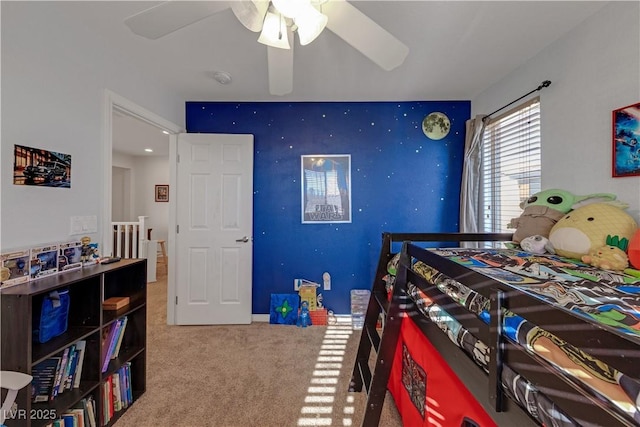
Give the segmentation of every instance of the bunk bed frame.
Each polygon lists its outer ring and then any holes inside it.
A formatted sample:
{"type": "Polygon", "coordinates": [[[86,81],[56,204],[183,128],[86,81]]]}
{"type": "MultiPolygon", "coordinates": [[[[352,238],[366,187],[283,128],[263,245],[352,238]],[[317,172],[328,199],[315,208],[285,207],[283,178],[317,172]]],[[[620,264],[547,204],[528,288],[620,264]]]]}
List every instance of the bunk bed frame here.
{"type": "Polygon", "coordinates": [[[555,307],[536,297],[490,278],[424,249],[414,243],[428,243],[433,247],[460,247],[462,242],[503,242],[511,240],[511,234],[449,233],[383,233],[381,250],[349,389],[354,392],[366,391],[368,396],[362,426],[378,426],[385,398],[403,317],[410,317],[429,341],[442,354],[446,354],[448,364],[489,415],[499,425],[533,425],[533,419],[505,393],[500,380],[504,364],[517,367],[518,372],[544,393],[551,391],[553,401],[568,415],[583,425],[616,426],[638,425],[595,394],[555,367],[505,338],[502,332],[502,314],[504,308],[526,319],[612,367],[634,378],[640,378],[640,346],[628,336],[613,329],[604,327],[566,310],[555,307]],[[419,311],[407,291],[408,282],[416,285],[467,329],[490,347],[490,358],[488,375],[458,347],[450,341],[438,327],[419,311]],[[490,325],[484,323],[411,269],[411,259],[419,260],[484,296],[490,300],[490,325]],[[389,301],[383,278],[387,273],[387,264],[395,254],[392,249],[403,243],[393,292],[389,301]],[[384,321],[381,334],[375,327],[381,313],[384,321]],[[369,367],[373,350],[376,355],[373,370],[369,367]],[[443,245],[447,241],[455,244],[443,245]]]}

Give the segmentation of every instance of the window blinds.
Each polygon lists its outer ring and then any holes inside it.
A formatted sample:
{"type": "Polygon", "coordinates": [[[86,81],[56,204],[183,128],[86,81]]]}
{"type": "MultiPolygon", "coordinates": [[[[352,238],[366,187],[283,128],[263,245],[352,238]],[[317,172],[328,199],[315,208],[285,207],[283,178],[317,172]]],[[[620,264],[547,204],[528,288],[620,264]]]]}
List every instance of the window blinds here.
{"type": "Polygon", "coordinates": [[[541,150],[540,107],[539,98],[537,97],[495,118],[490,119],[485,129],[483,137],[481,180],[481,212],[480,229],[486,232],[509,232],[507,226],[511,219],[520,216],[522,210],[518,204],[534,193],[541,191],[541,150]]]}

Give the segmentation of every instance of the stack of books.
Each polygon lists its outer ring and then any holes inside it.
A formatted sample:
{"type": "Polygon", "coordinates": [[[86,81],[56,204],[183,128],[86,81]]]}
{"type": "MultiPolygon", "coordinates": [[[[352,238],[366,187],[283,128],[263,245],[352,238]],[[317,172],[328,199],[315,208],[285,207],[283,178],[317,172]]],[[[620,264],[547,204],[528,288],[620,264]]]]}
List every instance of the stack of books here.
{"type": "Polygon", "coordinates": [[[102,350],[102,373],[105,373],[108,369],[110,360],[117,358],[122,344],[124,334],[128,319],[127,316],[123,316],[112,323],[110,328],[105,328],[103,335],[102,350]]]}
{"type": "Polygon", "coordinates": [[[89,397],[82,399],[78,407],[70,409],[61,414],[61,417],[51,421],[44,427],[97,427],[96,414],[96,405],[93,396],[89,396],[89,397]]]}
{"type": "Polygon", "coordinates": [[[83,366],[86,344],[86,340],[81,340],[64,349],[61,355],[48,358],[35,366],[32,370],[33,381],[32,382],[32,401],[36,403],[50,401],[66,391],[80,386],[81,376],[83,366]]]}
{"type": "Polygon", "coordinates": [[[127,408],[133,403],[132,385],[131,378],[131,362],[127,362],[105,380],[102,387],[103,407],[102,422],[107,425],[113,417],[115,413],[127,408]]]}

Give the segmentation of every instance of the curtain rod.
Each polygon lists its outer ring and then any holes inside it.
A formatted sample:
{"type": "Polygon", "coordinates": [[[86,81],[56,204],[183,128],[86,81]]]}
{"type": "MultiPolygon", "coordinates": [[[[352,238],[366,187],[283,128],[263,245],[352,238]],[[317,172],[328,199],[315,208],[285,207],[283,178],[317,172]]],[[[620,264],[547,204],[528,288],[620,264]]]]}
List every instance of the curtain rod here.
{"type": "Polygon", "coordinates": [[[531,91],[511,102],[501,107],[489,114],[485,116],[482,120],[483,122],[487,120],[494,114],[502,110],[520,100],[533,93],[549,86],[550,86],[551,82],[550,80],[545,80],[535,89],[531,91]]]}

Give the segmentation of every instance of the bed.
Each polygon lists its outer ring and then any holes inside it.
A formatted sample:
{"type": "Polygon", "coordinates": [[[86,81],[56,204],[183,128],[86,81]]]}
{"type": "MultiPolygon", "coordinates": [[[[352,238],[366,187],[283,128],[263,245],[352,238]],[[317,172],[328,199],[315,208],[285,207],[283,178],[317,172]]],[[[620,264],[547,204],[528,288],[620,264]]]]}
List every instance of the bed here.
{"type": "Polygon", "coordinates": [[[468,242],[510,241],[510,234],[384,233],[382,248],[349,390],[369,392],[363,425],[377,425],[387,389],[391,392],[405,425],[481,426],[490,425],[573,425],[596,426],[640,425],[638,410],[640,383],[640,280],[624,274],[600,270],[581,263],[554,256],[539,256],[508,248],[473,248],[468,242]],[[400,253],[395,275],[389,275],[390,261],[397,259],[396,252],[400,253]],[[384,320],[382,331],[374,327],[381,312],[384,320]],[[372,349],[376,351],[374,366],[370,367],[372,349]]]}

